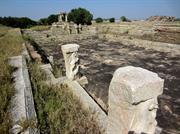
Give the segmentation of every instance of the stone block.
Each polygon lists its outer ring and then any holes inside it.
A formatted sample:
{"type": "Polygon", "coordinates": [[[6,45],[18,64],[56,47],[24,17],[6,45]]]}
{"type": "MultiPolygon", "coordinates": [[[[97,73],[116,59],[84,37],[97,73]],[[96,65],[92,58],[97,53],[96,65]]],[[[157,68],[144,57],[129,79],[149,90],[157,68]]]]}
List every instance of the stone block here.
{"type": "Polygon", "coordinates": [[[69,44],[61,46],[62,51],[64,58],[65,61],[66,75],[68,79],[73,80],[75,79],[78,73],[79,69],[79,63],[78,52],[77,54],[79,47],[79,45],[75,44],[69,44]]]}
{"type": "Polygon", "coordinates": [[[128,134],[131,130],[131,132],[140,133],[145,133],[152,134],[155,132],[156,124],[157,124],[155,119],[158,106],[157,97],[163,92],[163,88],[164,80],[160,78],[159,78],[157,74],[142,68],[129,66],[127,67],[123,67],[116,70],[110,84],[109,91],[109,97],[108,104],[109,102],[108,124],[108,128],[107,132],[111,134],[128,134]]]}

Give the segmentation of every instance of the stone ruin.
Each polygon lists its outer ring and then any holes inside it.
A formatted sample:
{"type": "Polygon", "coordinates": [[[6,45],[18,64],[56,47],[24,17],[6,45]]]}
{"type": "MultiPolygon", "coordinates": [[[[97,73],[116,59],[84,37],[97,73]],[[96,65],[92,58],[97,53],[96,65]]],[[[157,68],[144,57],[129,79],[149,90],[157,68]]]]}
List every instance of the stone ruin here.
{"type": "MultiPolygon", "coordinates": [[[[93,114],[98,124],[102,129],[103,133],[110,134],[127,134],[132,133],[139,134],[141,133],[154,134],[156,130],[157,124],[156,119],[156,114],[158,107],[158,103],[157,98],[163,91],[164,79],[159,78],[157,74],[142,68],[130,66],[118,68],[115,72],[110,84],[109,89],[109,95],[108,104],[109,106],[107,114],[102,109],[86,91],[81,85],[87,84],[87,78],[83,76],[80,79],[78,75],[80,63],[79,62],[78,53],[79,45],[75,44],[68,44],[61,47],[63,54],[65,62],[66,73],[66,77],[55,78],[52,72],[51,64],[47,64],[43,65],[45,70],[50,77],[52,84],[61,85],[59,84],[65,83],[72,91],[74,95],[76,95],[81,102],[83,106],[93,114]]],[[[28,111],[24,110],[24,113],[29,112],[34,114],[29,114],[36,120],[36,116],[35,109],[32,113],[30,108],[26,110],[28,111]]],[[[32,98],[31,88],[27,88],[29,93],[29,98],[32,98]]],[[[33,103],[34,105],[33,98],[30,102],[32,108],[34,109],[33,103]]],[[[29,130],[30,132],[37,131],[34,133],[38,133],[38,130],[29,130]]],[[[27,97],[23,95],[22,98],[26,101],[27,97]]],[[[24,104],[24,108],[29,107],[24,104]]],[[[29,87],[30,87],[28,78],[27,77],[29,87]]],[[[19,120],[17,117],[14,119],[19,120]]],[[[15,104],[18,106],[20,104],[15,104]]]]}
{"type": "Polygon", "coordinates": [[[123,67],[116,70],[110,84],[109,91],[109,100],[108,123],[108,128],[107,132],[111,134],[119,134],[120,131],[122,134],[126,134],[129,132],[134,132],[139,134],[141,133],[154,134],[157,123],[155,119],[156,117],[156,113],[158,108],[158,104],[157,97],[162,94],[163,90],[163,86],[164,80],[160,78],[159,78],[157,74],[149,71],[148,70],[137,67],[127,66],[128,67],[123,67]]]}
{"type": "MultiPolygon", "coordinates": [[[[107,134],[127,134],[131,132],[139,134],[141,133],[154,134],[155,132],[157,123],[155,119],[156,117],[156,113],[158,108],[158,104],[157,97],[163,93],[164,80],[160,78],[157,74],[147,70],[139,67],[128,66],[126,67],[122,67],[116,70],[110,84],[109,89],[109,98],[108,102],[109,108],[107,117],[102,116],[102,112],[100,116],[98,120],[105,120],[104,122],[100,121],[100,126],[104,126],[104,130],[105,130],[107,134]]],[[[62,49],[64,57],[66,70],[66,77],[71,80],[76,80],[75,76],[76,76],[79,70],[79,64],[78,53],[79,45],[75,44],[69,44],[64,46],[63,44],[62,49]]],[[[92,105],[92,103],[88,103],[84,105],[92,105]]],[[[81,94],[81,90],[77,95],[81,94]]]]}
{"type": "Polygon", "coordinates": [[[58,22],[53,23],[51,29],[52,33],[57,33],[57,32],[61,34],[80,34],[82,32],[83,28],[81,24],[78,25],[73,22],[68,22],[68,13],[64,12],[61,12],[58,17],[58,22]]]}
{"type": "Polygon", "coordinates": [[[77,54],[79,47],[79,45],[75,44],[67,44],[69,45],[64,45],[62,46],[62,50],[65,62],[66,74],[67,78],[71,80],[74,80],[77,75],[77,74],[79,71],[79,66],[78,62],[79,64],[78,52],[77,54]]]}
{"type": "Polygon", "coordinates": [[[67,16],[69,15],[65,12],[61,12],[58,17],[58,21],[61,22],[65,21],[66,23],[68,21],[67,16]]]}

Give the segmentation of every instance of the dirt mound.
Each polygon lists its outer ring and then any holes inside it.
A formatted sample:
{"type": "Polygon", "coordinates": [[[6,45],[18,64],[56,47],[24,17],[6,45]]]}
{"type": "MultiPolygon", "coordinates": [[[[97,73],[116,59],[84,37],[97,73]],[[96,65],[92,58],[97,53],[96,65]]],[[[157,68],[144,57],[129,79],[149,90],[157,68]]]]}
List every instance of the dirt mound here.
{"type": "Polygon", "coordinates": [[[171,16],[152,16],[148,18],[147,21],[157,21],[170,22],[175,21],[175,17],[171,16]]]}

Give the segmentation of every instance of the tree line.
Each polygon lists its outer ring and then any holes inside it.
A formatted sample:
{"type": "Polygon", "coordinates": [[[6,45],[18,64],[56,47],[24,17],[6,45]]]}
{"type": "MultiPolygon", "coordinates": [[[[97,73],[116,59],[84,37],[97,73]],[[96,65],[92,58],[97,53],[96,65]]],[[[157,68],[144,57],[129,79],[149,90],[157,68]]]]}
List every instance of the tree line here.
{"type": "MultiPolygon", "coordinates": [[[[33,20],[27,17],[19,17],[21,18],[15,17],[0,17],[0,24],[12,27],[27,28],[29,28],[36,25],[51,25],[53,23],[58,21],[58,16],[57,14],[53,14],[45,18],[41,18],[40,20],[36,21],[33,20]]],[[[79,25],[80,24],[85,25],[83,24],[90,25],[91,25],[93,19],[93,15],[87,10],[83,8],[75,8],[70,11],[68,15],[68,21],[71,22],[71,21],[79,25]]],[[[96,23],[101,23],[101,22],[109,20],[111,23],[115,22],[115,18],[105,19],[103,19],[99,17],[96,20],[95,18],[96,23]]],[[[123,16],[119,19],[122,21],[130,21],[124,16],[123,16]]]]}
{"type": "Polygon", "coordinates": [[[54,14],[46,18],[42,18],[38,21],[35,21],[27,17],[0,17],[0,24],[11,27],[18,28],[29,28],[33,26],[40,25],[50,25],[54,22],[57,22],[58,20],[58,15],[54,15],[54,14]]]}
{"type": "MultiPolygon", "coordinates": [[[[102,23],[104,21],[109,21],[111,23],[115,22],[115,18],[104,19],[100,17],[99,17],[95,19],[96,23],[102,23]]],[[[121,16],[120,19],[121,22],[129,22],[131,21],[124,16],[121,16]]]]}

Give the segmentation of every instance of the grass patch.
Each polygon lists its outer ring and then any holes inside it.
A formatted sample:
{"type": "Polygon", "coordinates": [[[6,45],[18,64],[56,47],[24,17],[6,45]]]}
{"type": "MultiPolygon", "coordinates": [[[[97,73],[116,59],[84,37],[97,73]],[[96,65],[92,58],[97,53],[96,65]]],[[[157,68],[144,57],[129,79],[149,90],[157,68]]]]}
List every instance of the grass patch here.
{"type": "Polygon", "coordinates": [[[48,25],[38,25],[40,26],[35,26],[30,28],[31,30],[36,31],[45,31],[50,29],[52,27],[48,25]]]}
{"type": "Polygon", "coordinates": [[[11,122],[10,117],[9,119],[8,108],[10,103],[11,97],[12,97],[14,93],[14,89],[12,84],[11,75],[12,69],[8,64],[8,58],[12,56],[15,56],[20,54],[22,48],[22,44],[23,40],[21,36],[20,29],[14,29],[6,27],[5,27],[1,25],[0,28],[0,35],[4,35],[0,37],[0,66],[1,64],[0,71],[0,83],[1,81],[0,88],[0,133],[4,134],[9,133],[9,130],[11,122]]]}
{"type": "Polygon", "coordinates": [[[66,85],[62,85],[59,87],[54,86],[50,85],[49,86],[42,82],[46,79],[43,73],[44,72],[41,72],[37,64],[33,64],[29,66],[30,69],[31,79],[33,87],[33,93],[35,101],[35,105],[37,114],[39,127],[42,134],[99,134],[101,133],[99,128],[93,117],[85,110],[84,111],[81,105],[81,104],[77,98],[71,92],[66,85]]]}
{"type": "Polygon", "coordinates": [[[5,26],[0,25],[0,37],[4,36],[8,31],[10,28],[5,26]]]}

